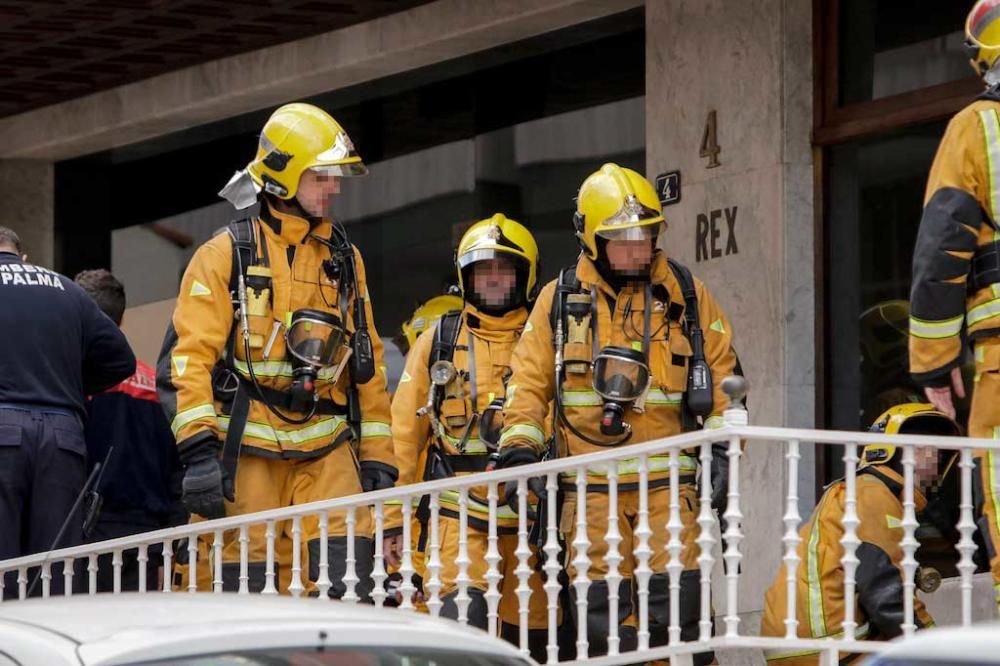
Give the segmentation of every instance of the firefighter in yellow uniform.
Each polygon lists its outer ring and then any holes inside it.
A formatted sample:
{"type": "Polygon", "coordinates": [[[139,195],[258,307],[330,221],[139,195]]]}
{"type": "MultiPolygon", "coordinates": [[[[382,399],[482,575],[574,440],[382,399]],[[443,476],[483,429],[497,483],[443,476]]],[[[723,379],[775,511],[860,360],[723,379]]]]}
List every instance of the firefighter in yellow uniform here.
{"type": "MultiPolygon", "coordinates": [[[[963,341],[969,341],[974,352],[975,378],[968,429],[969,437],[1000,439],[1000,0],[979,0],[970,12],[966,26],[966,38],[973,65],[987,86],[979,98],[956,115],[948,125],[931,170],[913,260],[910,331],[910,365],[914,380],[923,387],[928,400],[949,417],[955,415],[952,391],[961,399],[965,394],[960,367],[963,362],[963,341]]],[[[1000,516],[998,492],[1000,461],[995,453],[977,451],[976,505],[980,530],[987,544],[997,600],[1000,604],[1000,516]]]]}
{"type": "MultiPolygon", "coordinates": [[[[869,445],[863,451],[856,478],[856,510],[859,517],[855,600],[856,640],[889,640],[901,635],[904,619],[903,556],[903,477],[901,448],[869,445]]],[[[796,572],[796,602],[797,636],[801,638],[842,637],[845,610],[844,571],[842,566],[846,485],[843,479],[827,488],[808,522],[801,529],[797,554],[801,560],[796,572]]],[[[955,421],[929,404],[909,403],[891,408],[875,421],[871,431],[893,434],[959,436],[961,431],[955,421]]],[[[940,453],[933,448],[922,447],[915,450],[914,487],[915,512],[922,512],[927,504],[925,493],[950,465],[949,460],[939,461],[940,453]]],[[[761,636],[785,636],[787,609],[787,573],[783,564],[766,595],[761,636]]],[[[818,663],[819,651],[774,650],[767,654],[767,660],[782,666],[803,666],[818,663]]],[[[914,622],[919,629],[934,623],[920,599],[914,595],[914,622]]],[[[861,659],[857,654],[840,661],[846,663],[861,659]]]]}
{"type": "MultiPolygon", "coordinates": [[[[406,368],[392,403],[393,433],[400,485],[485,471],[491,464],[491,451],[495,450],[511,356],[525,323],[536,292],[538,252],[534,237],[523,225],[498,213],[471,226],[459,243],[455,259],[464,300],[463,308],[445,314],[418,338],[407,358],[406,368]]],[[[469,491],[467,540],[471,601],[468,611],[469,624],[485,630],[488,626],[486,590],[489,511],[486,486],[469,491]]],[[[517,560],[518,518],[504,503],[499,504],[497,517],[502,597],[499,608],[504,636],[516,643],[518,637],[517,560]]],[[[438,537],[440,545],[442,617],[458,618],[456,606],[459,544],[459,492],[441,493],[438,537]]],[[[532,557],[529,638],[533,654],[544,661],[546,637],[546,597],[532,557]]],[[[416,568],[423,585],[423,600],[429,600],[429,496],[424,496],[416,508],[417,528],[413,534],[414,550],[420,555],[416,568]]],[[[387,551],[397,556],[401,546],[402,517],[399,505],[387,508],[387,551]]]]}
{"type": "MultiPolygon", "coordinates": [[[[574,223],[582,254],[577,263],[542,289],[513,357],[501,442],[500,467],[536,462],[547,452],[544,434],[549,402],[556,400],[558,456],[583,454],[675,435],[691,429],[719,427],[727,399],[720,386],[722,379],[735,373],[738,361],[731,345],[732,330],[729,321],[706,287],[681,265],[671,261],[655,245],[665,223],[655,189],[640,173],[607,163],[581,184],[574,223]]],[[[608,499],[606,470],[590,469],[585,502],[589,548],[587,633],[591,657],[606,653],[609,624],[609,591],[606,575],[608,499]]],[[[649,517],[652,576],[649,583],[649,615],[652,646],[666,644],[669,612],[668,563],[669,476],[666,455],[649,456],[649,517]]],[[[633,580],[638,522],[638,458],[623,460],[618,466],[618,517],[621,584],[617,619],[621,651],[636,649],[636,590],[633,580]]],[[[682,523],[681,623],[683,640],[697,639],[700,604],[696,516],[699,504],[696,488],[697,452],[685,452],[680,459],[680,498],[682,523]]],[[[568,544],[575,540],[577,500],[574,474],[562,474],[560,484],[564,497],[560,526],[568,544]]],[[[724,457],[720,456],[713,472],[713,496],[719,509],[726,493],[724,457]]],[[[698,664],[711,659],[711,655],[699,655],[698,664]]],[[[576,575],[575,567],[568,565],[571,581],[576,575]]]]}
{"type": "MultiPolygon", "coordinates": [[[[332,197],[340,190],[340,178],[367,173],[343,127],[321,109],[299,102],[278,108],[263,128],[256,157],[219,193],[241,210],[259,202],[260,214],[233,224],[198,249],[187,268],[157,367],[158,390],[184,462],[183,501],[196,520],[243,514],[391,487],[397,475],[391,438],[389,402],[382,373],[375,371],[382,363],[382,344],[373,326],[362,258],[339,225],[325,217],[332,197]]],[[[346,514],[331,514],[328,542],[322,545],[317,518],[303,519],[301,541],[307,593],[316,591],[321,549],[328,549],[332,597],[345,594],[346,514]]],[[[373,545],[370,512],[358,510],[354,544],[358,595],[364,597],[370,592],[373,545]]],[[[267,581],[265,526],[250,528],[248,573],[250,591],[262,589],[267,581]]],[[[238,531],[225,531],[222,553],[222,589],[237,590],[240,572],[238,531]]],[[[290,580],[292,531],[291,520],[277,523],[278,576],[284,588],[290,580]]],[[[199,587],[211,583],[211,562],[200,562],[199,587]]],[[[198,547],[203,558],[209,553],[210,535],[198,547]]]]}

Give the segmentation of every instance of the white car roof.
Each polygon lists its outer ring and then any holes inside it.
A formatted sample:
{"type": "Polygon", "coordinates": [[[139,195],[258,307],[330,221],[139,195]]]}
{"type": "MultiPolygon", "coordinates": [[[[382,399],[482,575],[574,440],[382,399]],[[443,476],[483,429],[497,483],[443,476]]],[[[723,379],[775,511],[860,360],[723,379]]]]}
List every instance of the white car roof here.
{"type": "Polygon", "coordinates": [[[915,659],[928,664],[944,662],[950,663],[991,664],[1000,664],[1000,623],[990,622],[962,628],[956,627],[945,627],[917,632],[910,638],[893,641],[892,646],[878,654],[877,662],[886,659],[915,659]]]}
{"type": "Polygon", "coordinates": [[[0,636],[6,622],[46,629],[80,644],[79,653],[85,664],[114,664],[143,659],[166,658],[199,653],[315,645],[374,647],[388,646],[473,652],[524,661],[511,645],[453,621],[435,619],[418,613],[331,601],[277,597],[174,593],[156,593],[62,597],[26,600],[0,604],[0,636]]]}

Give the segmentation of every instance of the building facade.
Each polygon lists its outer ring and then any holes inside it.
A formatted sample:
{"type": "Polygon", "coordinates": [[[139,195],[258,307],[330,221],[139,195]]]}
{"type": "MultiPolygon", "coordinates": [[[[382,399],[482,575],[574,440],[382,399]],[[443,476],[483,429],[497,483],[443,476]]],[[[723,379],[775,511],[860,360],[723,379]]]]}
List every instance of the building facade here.
{"type": "MultiPolygon", "coordinates": [[[[706,281],[730,316],[751,389],[751,421],[756,424],[853,429],[863,427],[886,401],[913,391],[906,368],[906,326],[911,258],[928,170],[947,118],[975,96],[978,84],[962,50],[963,19],[973,1],[895,0],[434,0],[322,33],[178,69],[0,119],[0,183],[6,224],[21,232],[32,260],[67,273],[107,265],[125,281],[131,299],[125,325],[145,361],[155,358],[181,273],[194,248],[234,216],[214,193],[252,156],[258,129],[274,106],[300,98],[324,106],[344,124],[372,171],[366,180],[347,183],[334,211],[365,255],[379,333],[391,338],[416,305],[448,287],[454,244],[468,224],[499,210],[528,224],[539,236],[545,280],[576,257],[571,225],[575,187],[604,161],[615,161],[657,177],[675,201],[666,206],[666,250],[706,281]]],[[[745,453],[742,481],[748,562],[761,562],[761,576],[743,576],[745,609],[752,619],[780,559],[784,451],[765,447],[745,453]]],[[[842,462],[806,449],[801,467],[802,511],[806,516],[820,487],[842,471],[842,462]]]]}

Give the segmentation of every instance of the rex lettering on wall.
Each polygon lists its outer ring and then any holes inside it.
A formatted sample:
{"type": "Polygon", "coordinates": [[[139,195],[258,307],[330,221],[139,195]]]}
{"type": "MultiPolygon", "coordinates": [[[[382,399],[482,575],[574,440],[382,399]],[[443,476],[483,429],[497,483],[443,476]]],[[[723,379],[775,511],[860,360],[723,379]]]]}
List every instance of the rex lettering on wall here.
{"type": "Polygon", "coordinates": [[[739,253],[736,228],[738,205],[726,208],[712,210],[707,213],[698,213],[696,220],[696,263],[739,253]]]}

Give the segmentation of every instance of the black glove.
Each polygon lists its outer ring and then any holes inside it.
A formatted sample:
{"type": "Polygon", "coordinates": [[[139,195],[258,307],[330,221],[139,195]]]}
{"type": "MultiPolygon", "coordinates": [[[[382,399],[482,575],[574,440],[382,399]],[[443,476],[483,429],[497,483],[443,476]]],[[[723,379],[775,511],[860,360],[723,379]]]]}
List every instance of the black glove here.
{"type": "Polygon", "coordinates": [[[391,488],[393,488],[398,477],[398,472],[395,468],[378,462],[369,461],[360,463],[360,477],[363,492],[369,492],[391,488]]]}
{"type": "MultiPolygon", "coordinates": [[[[525,447],[508,447],[501,450],[496,465],[496,469],[508,468],[540,462],[540,457],[533,449],[525,447]]],[[[506,482],[504,492],[505,502],[513,512],[518,513],[517,482],[506,482]]],[[[527,480],[528,491],[534,493],[540,500],[546,497],[544,480],[540,477],[532,477],[527,480]]],[[[527,513],[529,519],[535,520],[537,516],[536,512],[530,508],[530,501],[527,513]]]]}
{"type": "Polygon", "coordinates": [[[717,511],[720,517],[724,514],[728,504],[729,460],[727,443],[712,443],[711,479],[711,507],[717,511]]]}
{"type": "Polygon", "coordinates": [[[233,481],[223,469],[219,456],[221,445],[217,440],[208,440],[191,447],[181,454],[181,461],[186,466],[182,484],[182,503],[190,513],[199,515],[209,520],[225,517],[225,507],[224,500],[235,501],[233,481]]]}

